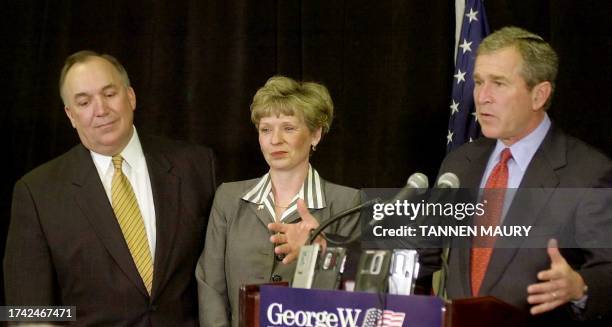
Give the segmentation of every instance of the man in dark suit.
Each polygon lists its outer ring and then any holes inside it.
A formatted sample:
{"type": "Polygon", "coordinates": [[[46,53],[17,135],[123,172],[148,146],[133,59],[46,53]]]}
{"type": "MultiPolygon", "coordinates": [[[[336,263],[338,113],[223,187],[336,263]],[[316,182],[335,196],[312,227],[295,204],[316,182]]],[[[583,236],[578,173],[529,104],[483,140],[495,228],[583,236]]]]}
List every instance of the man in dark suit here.
{"type": "Polygon", "coordinates": [[[456,174],[465,188],[482,188],[483,197],[488,200],[490,206],[483,220],[475,220],[476,224],[492,226],[508,225],[533,226],[542,233],[544,245],[539,248],[527,248],[523,246],[507,246],[502,239],[492,240],[486,248],[464,246],[465,240],[453,239],[448,260],[447,294],[450,299],[491,295],[525,310],[543,320],[566,320],[570,318],[598,320],[612,308],[612,253],[605,243],[612,233],[612,217],[610,189],[592,189],[602,185],[604,177],[612,171],[612,164],[609,158],[582,142],[565,134],[552,124],[546,113],[554,90],[558,64],[557,54],[540,36],[518,28],[507,26],[484,39],[478,50],[474,71],[474,99],[477,111],[477,118],[485,137],[465,145],[450,153],[441,165],[440,173],[451,172],[456,174]],[[540,189],[536,200],[526,192],[533,188],[540,189]],[[497,200],[490,189],[503,190],[497,200]],[[505,189],[518,189],[514,194],[505,189]]]}
{"type": "Polygon", "coordinates": [[[133,124],[133,113],[136,107],[136,97],[124,68],[114,57],[81,50],[67,58],[60,79],[60,91],[68,118],[82,142],[64,154],[26,174],[15,185],[12,206],[12,214],[4,260],[6,299],[8,305],[56,305],[76,306],[76,325],[137,326],[197,326],[197,293],[194,275],[197,260],[203,248],[206,223],[215,187],[214,158],[210,149],[162,139],[139,136],[133,124]]]}
{"type": "MultiPolygon", "coordinates": [[[[452,299],[491,295],[532,314],[536,324],[557,321],[588,320],[596,324],[607,325],[612,308],[612,196],[610,181],[612,162],[606,156],[582,142],[565,134],[551,123],[545,111],[550,107],[558,66],[558,58],[552,47],[537,35],[515,27],[507,27],[486,37],[479,47],[474,72],[475,85],[474,96],[479,122],[485,137],[463,146],[449,154],[442,163],[439,173],[453,172],[460,178],[462,188],[483,189],[483,198],[488,204],[483,220],[475,220],[476,224],[487,226],[530,226],[540,234],[533,238],[524,238],[521,244],[516,238],[498,239],[475,239],[481,246],[472,247],[472,239],[456,237],[451,240],[446,281],[447,296],[452,299]],[[544,244],[533,244],[542,239],[544,244]]],[[[271,225],[271,230],[284,232],[281,237],[274,236],[271,240],[282,244],[276,248],[277,253],[286,253],[288,258],[295,259],[309,229],[319,225],[306,210],[301,210],[302,223],[289,226],[271,225]]],[[[440,250],[430,249],[421,252],[422,265],[432,266],[431,253],[439,254],[440,250]]],[[[430,243],[405,239],[399,247],[431,247],[430,243]]]]}

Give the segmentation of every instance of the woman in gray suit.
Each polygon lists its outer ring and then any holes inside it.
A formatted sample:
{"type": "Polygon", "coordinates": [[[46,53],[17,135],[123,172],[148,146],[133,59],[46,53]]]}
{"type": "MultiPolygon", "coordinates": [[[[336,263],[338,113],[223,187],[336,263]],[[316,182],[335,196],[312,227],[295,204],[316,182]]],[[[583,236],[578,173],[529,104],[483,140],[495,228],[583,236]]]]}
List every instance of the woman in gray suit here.
{"type": "MultiPolygon", "coordinates": [[[[272,235],[266,226],[274,222],[288,224],[300,223],[301,219],[297,211],[297,199],[302,199],[308,209],[319,222],[360,203],[360,192],[354,189],[330,183],[320,177],[316,170],[310,165],[309,159],[324,134],[328,133],[333,117],[333,104],[327,89],[322,85],[310,82],[296,82],[288,77],[271,77],[256,93],[251,104],[251,119],[257,129],[261,151],[270,168],[264,176],[256,179],[222,184],[217,190],[210,216],[206,237],[206,245],[197,265],[196,274],[198,284],[200,324],[204,326],[238,326],[238,298],[240,285],[292,280],[296,263],[282,264],[282,257],[274,254],[275,244],[270,241],[272,235]]],[[[358,232],[358,216],[329,226],[328,232],[348,236],[358,232]]]]}

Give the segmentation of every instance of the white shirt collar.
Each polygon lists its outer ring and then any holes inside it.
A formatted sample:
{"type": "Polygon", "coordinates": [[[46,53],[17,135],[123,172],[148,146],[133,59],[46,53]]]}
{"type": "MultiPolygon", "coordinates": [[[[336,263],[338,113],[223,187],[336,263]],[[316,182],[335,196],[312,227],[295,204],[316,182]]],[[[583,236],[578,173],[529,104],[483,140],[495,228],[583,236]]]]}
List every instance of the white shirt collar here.
{"type": "MultiPolygon", "coordinates": [[[[130,167],[128,168],[136,167],[141,164],[144,159],[144,156],[137,132],[135,127],[133,125],[133,131],[132,136],[126,147],[122,150],[120,154],[123,158],[125,163],[124,167],[130,167]]],[[[107,156],[90,150],[91,155],[100,176],[104,176],[112,165],[112,156],[107,156]]]]}

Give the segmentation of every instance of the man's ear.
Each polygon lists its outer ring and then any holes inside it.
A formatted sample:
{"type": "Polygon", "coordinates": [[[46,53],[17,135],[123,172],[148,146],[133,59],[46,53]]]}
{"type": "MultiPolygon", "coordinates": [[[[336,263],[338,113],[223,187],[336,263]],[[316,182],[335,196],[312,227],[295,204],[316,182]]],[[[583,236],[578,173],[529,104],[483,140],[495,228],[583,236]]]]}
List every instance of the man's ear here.
{"type": "Polygon", "coordinates": [[[537,111],[543,108],[547,101],[550,97],[552,93],[552,84],[548,81],[543,81],[534,86],[531,92],[532,98],[532,110],[537,111]]]}
{"type": "Polygon", "coordinates": [[[136,96],[134,91],[132,87],[128,87],[127,90],[128,99],[130,103],[133,112],[135,110],[136,106],[136,96]]]}
{"type": "Polygon", "coordinates": [[[73,128],[76,128],[75,119],[71,110],[68,106],[65,106],[64,109],[66,114],[70,121],[73,128]]]}

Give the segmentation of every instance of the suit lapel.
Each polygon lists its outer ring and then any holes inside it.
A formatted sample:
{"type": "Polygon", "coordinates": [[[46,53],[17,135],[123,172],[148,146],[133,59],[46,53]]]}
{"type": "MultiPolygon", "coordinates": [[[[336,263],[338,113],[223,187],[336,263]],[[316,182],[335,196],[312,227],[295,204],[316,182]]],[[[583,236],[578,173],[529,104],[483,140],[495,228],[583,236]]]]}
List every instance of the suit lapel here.
{"type": "MultiPolygon", "coordinates": [[[[548,134],[530,162],[520,185],[520,190],[516,194],[505,218],[503,225],[533,226],[537,220],[543,208],[548,204],[549,200],[559,183],[559,178],[554,171],[566,165],[566,156],[565,137],[552,127],[548,134]]],[[[509,239],[501,239],[493,252],[489,266],[481,287],[481,292],[486,295],[495,285],[522,245],[524,238],[520,238],[518,241],[509,239]]]]}
{"type": "Polygon", "coordinates": [[[163,154],[150,148],[150,144],[146,143],[146,138],[143,138],[141,142],[145,156],[151,185],[155,209],[156,231],[156,244],[154,264],[154,270],[152,294],[153,300],[157,294],[159,294],[170,277],[168,269],[179,220],[180,178],[172,173],[172,164],[163,154]]]}
{"type": "MultiPolygon", "coordinates": [[[[274,218],[263,204],[262,205],[255,203],[248,202],[249,209],[260,221],[265,227],[270,223],[274,223],[274,218]]],[[[284,224],[294,223],[301,219],[296,209],[294,212],[293,212],[282,221],[284,224]]],[[[317,209],[309,209],[315,218],[321,223],[321,219],[318,213],[321,210],[317,209]]]]}
{"type": "Polygon", "coordinates": [[[259,204],[246,201],[246,200],[241,199],[241,201],[243,201],[248,202],[248,207],[264,226],[266,226],[270,223],[274,223],[274,218],[270,213],[268,209],[266,208],[264,204],[259,204]]]}
{"type": "Polygon", "coordinates": [[[459,176],[462,188],[479,188],[489,157],[495,146],[495,141],[490,139],[486,139],[478,143],[466,153],[465,157],[466,163],[463,167],[463,171],[459,172],[459,176]]]}
{"type": "Polygon", "coordinates": [[[145,295],[147,295],[147,291],[138,272],[130,253],[112,208],[95,167],[89,151],[80,145],[76,150],[75,164],[72,182],[75,188],[75,200],[86,218],[102,243],[106,248],[111,256],[132,283],[145,295]]]}
{"type": "MultiPolygon", "coordinates": [[[[295,211],[285,218],[283,222],[288,224],[298,222],[296,221],[301,220],[301,218],[296,209],[295,211]]],[[[320,218],[314,213],[318,210],[314,209],[308,209],[315,218],[320,222],[320,218]]]]}

